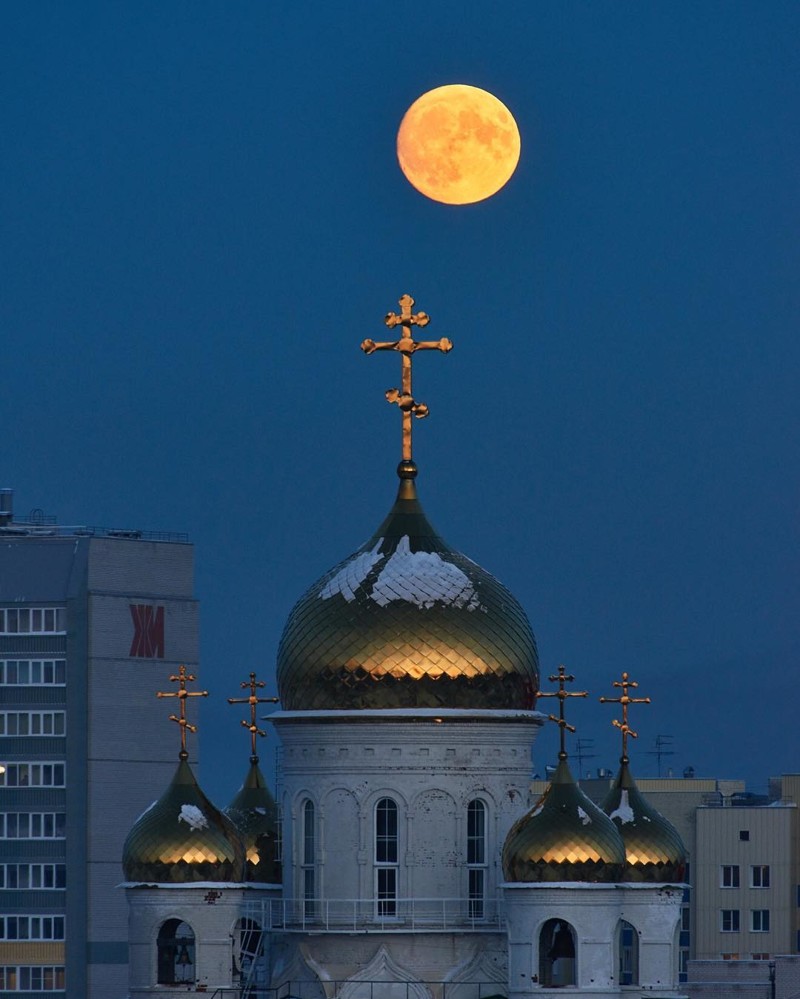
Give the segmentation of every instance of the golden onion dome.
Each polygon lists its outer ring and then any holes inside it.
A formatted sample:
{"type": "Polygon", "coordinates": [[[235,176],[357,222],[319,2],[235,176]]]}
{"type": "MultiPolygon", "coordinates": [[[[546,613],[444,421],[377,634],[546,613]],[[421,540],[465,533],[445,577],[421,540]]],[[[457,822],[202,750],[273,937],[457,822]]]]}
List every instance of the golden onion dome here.
{"type": "Polygon", "coordinates": [[[128,834],[123,849],[123,867],[125,879],[130,882],[166,883],[219,882],[239,882],[243,880],[245,851],[234,824],[211,804],[197,783],[183,751],[172,781],[162,796],[141,815],[128,834]]]}
{"type": "Polygon", "coordinates": [[[512,882],[588,882],[611,883],[620,881],[625,861],[625,847],[615,824],[582,792],[573,779],[565,757],[562,757],[549,786],[535,806],[512,827],[505,841],[502,857],[505,879],[512,882]]]}
{"type": "Polygon", "coordinates": [[[281,868],[277,852],[277,830],[278,826],[276,805],[258,765],[258,759],[254,757],[242,786],[230,804],[224,811],[236,827],[243,842],[246,852],[245,881],[276,884],[281,882],[281,868]]]}
{"type": "Polygon", "coordinates": [[[413,480],[417,471],[413,462],[403,462],[398,470],[401,480],[397,500],[381,526],[367,543],[317,581],[296,604],[286,623],[278,651],[277,682],[284,710],[421,708],[533,709],[538,685],[538,659],[534,635],[521,605],[500,582],[465,556],[449,547],[430,525],[419,502],[413,480]]]}
{"type": "Polygon", "coordinates": [[[629,769],[627,758],[623,757],[621,768],[601,807],[604,813],[610,817],[620,832],[625,846],[626,858],[623,880],[630,882],[665,883],[680,883],[684,881],[686,862],[686,850],[679,834],[667,819],[649,805],[639,791],[629,769]]]}

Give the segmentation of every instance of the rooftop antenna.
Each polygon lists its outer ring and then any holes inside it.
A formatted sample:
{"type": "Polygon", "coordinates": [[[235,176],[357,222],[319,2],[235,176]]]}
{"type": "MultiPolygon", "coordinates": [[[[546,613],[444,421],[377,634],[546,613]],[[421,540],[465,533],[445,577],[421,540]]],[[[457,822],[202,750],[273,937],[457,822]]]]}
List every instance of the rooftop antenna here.
{"type": "Polygon", "coordinates": [[[648,755],[654,755],[657,757],[658,771],[658,777],[661,778],[662,774],[662,769],[661,765],[663,756],[675,755],[672,747],[673,737],[670,735],[658,734],[655,740],[655,750],[648,751],[648,755]]]}
{"type": "Polygon", "coordinates": [[[593,758],[597,755],[594,751],[594,739],[584,739],[578,738],[575,742],[575,747],[574,754],[578,762],[578,771],[579,775],[583,775],[583,760],[593,758]]]}

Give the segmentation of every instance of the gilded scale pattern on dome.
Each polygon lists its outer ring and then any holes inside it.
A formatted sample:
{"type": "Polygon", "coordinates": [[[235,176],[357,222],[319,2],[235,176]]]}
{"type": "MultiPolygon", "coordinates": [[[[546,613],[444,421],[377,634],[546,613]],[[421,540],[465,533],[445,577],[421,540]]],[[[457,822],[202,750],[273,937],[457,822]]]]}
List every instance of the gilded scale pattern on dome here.
{"type": "Polygon", "coordinates": [[[361,346],[366,353],[383,350],[399,351],[402,361],[402,388],[388,390],[387,400],[398,403],[403,417],[403,459],[398,468],[400,485],[396,502],[383,524],[367,543],[317,581],[297,603],[286,624],[278,651],[278,688],[284,710],[427,708],[532,709],[538,686],[538,659],[534,635],[523,609],[509,591],[490,574],[445,543],[428,523],[418,499],[414,482],[417,472],[411,453],[411,416],[427,416],[427,406],[415,402],[411,394],[411,357],[419,349],[451,350],[450,340],[418,342],[411,337],[411,327],[428,325],[426,313],[412,313],[413,299],[403,295],[400,315],[391,312],[385,319],[389,327],[402,326],[400,340],[381,344],[366,339],[361,346]]]}
{"type": "Polygon", "coordinates": [[[617,826],[625,844],[626,856],[624,880],[634,882],[663,883],[681,883],[685,876],[686,850],[678,832],[667,819],[648,804],[639,791],[629,768],[627,739],[639,737],[628,724],[628,707],[632,704],[649,704],[651,699],[630,697],[629,690],[638,688],[638,682],[630,680],[627,672],[623,672],[621,681],[613,681],[613,686],[622,690],[619,698],[600,697],[600,703],[620,703],[622,710],[622,720],[613,719],[612,724],[621,731],[622,751],[620,770],[601,807],[617,826]]]}
{"type": "Polygon", "coordinates": [[[244,873],[245,854],[243,845],[233,823],[210,802],[200,788],[189,765],[186,744],[187,732],[195,733],[197,728],[186,720],[186,699],[195,696],[207,696],[207,692],[188,691],[186,685],[196,679],[182,664],[178,674],[170,676],[170,681],[180,684],[177,691],[157,692],[158,697],[177,697],[180,705],[180,716],[171,715],[170,720],[180,724],[181,741],[178,767],[170,784],[162,796],[141,815],[129,832],[123,848],[123,868],[126,881],[146,883],[188,883],[202,881],[231,882],[241,881],[244,873]]]}

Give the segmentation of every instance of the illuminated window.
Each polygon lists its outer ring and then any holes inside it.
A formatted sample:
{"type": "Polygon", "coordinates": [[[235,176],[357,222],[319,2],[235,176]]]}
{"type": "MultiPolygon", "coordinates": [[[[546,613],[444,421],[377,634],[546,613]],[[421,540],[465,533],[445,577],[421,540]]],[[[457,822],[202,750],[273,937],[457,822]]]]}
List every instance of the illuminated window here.
{"type": "Polygon", "coordinates": [[[740,870],[739,865],[721,865],[721,877],[720,884],[722,888],[740,888],[740,870]]]}
{"type": "Polygon", "coordinates": [[[163,923],[159,931],[157,941],[157,982],[161,985],[178,985],[194,983],[195,978],[195,938],[191,925],[174,918],[163,923]]]}
{"type": "Polygon", "coordinates": [[[0,988],[6,992],[61,992],[65,991],[65,968],[57,966],[0,966],[0,988]]]}
{"type": "Polygon", "coordinates": [[[551,919],[543,925],[539,938],[539,984],[544,987],[559,987],[574,986],[576,982],[576,953],[574,929],[563,920],[551,919]]]}
{"type": "Polygon", "coordinates": [[[468,911],[470,919],[483,919],[485,914],[486,868],[486,807],[483,801],[476,799],[469,802],[467,809],[467,857],[468,879],[468,911]]]}
{"type": "Polygon", "coordinates": [[[738,952],[729,952],[727,953],[722,953],[721,956],[722,960],[730,960],[737,961],[741,958],[738,952]]]}
{"type": "Polygon", "coordinates": [[[771,955],[767,952],[760,952],[758,953],[752,953],[751,958],[752,960],[756,960],[765,961],[770,960],[771,955]]]}
{"type": "Polygon", "coordinates": [[[767,865],[755,865],[751,867],[751,887],[756,888],[770,888],[770,867],[767,865]]]}
{"type": "Polygon", "coordinates": [[[377,905],[376,910],[378,917],[393,917],[397,915],[398,845],[398,811],[396,803],[391,798],[382,798],[377,803],[375,810],[375,888],[377,905]]]}
{"type": "Polygon", "coordinates": [[[721,912],[721,932],[738,932],[740,927],[740,914],[738,909],[723,909],[721,912]]]}

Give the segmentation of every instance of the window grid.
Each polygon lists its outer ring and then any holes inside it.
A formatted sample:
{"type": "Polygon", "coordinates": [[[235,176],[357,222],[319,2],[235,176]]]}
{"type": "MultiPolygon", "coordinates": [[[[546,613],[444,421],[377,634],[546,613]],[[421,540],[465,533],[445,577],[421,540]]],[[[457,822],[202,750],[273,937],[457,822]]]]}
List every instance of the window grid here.
{"type": "Polygon", "coordinates": [[[66,712],[62,710],[54,711],[10,711],[0,712],[0,736],[65,736],[66,724],[66,712]]]}
{"type": "Polygon", "coordinates": [[[12,863],[10,864],[0,864],[0,890],[49,889],[66,889],[66,865],[62,863],[12,863]]]}
{"type": "Polygon", "coordinates": [[[739,865],[721,865],[721,872],[720,886],[723,888],[740,888],[740,870],[739,865]]]}
{"type": "Polygon", "coordinates": [[[470,919],[482,919],[485,915],[486,867],[486,807],[483,801],[476,799],[469,802],[467,808],[467,856],[468,878],[468,913],[470,919]]]}
{"type": "Polygon", "coordinates": [[[8,941],[13,940],[51,940],[64,941],[65,917],[60,915],[0,915],[0,940],[8,941]]]}
{"type": "Polygon", "coordinates": [[[31,660],[9,659],[0,661],[0,686],[41,686],[48,685],[63,686],[66,682],[66,660],[62,659],[48,660],[31,660]]]}
{"type": "Polygon", "coordinates": [[[769,932],[770,926],[770,911],[767,909],[755,909],[751,911],[751,928],[752,932],[769,932]]]}
{"type": "Polygon", "coordinates": [[[0,966],[0,988],[8,992],[47,991],[58,992],[65,992],[65,968],[61,966],[0,966]]]}
{"type": "Polygon", "coordinates": [[[0,634],[58,634],[66,632],[66,612],[64,607],[54,608],[0,608],[0,634]]]}
{"type": "Polygon", "coordinates": [[[377,909],[377,915],[383,917],[393,917],[397,915],[398,875],[398,811],[396,802],[389,798],[382,798],[377,802],[375,810],[375,882],[377,909]]]}
{"type": "Polygon", "coordinates": [[[0,774],[0,788],[5,787],[65,787],[65,764],[52,762],[11,763],[6,764],[5,772],[0,774]]]}
{"type": "Polygon", "coordinates": [[[304,903],[304,916],[308,918],[314,916],[315,900],[315,854],[316,850],[315,839],[315,809],[312,801],[306,799],[302,811],[302,854],[303,862],[301,866],[302,887],[304,903]]]}
{"type": "Polygon", "coordinates": [[[740,913],[738,909],[723,909],[721,912],[721,932],[738,932],[740,927],[740,913]]]}
{"type": "Polygon", "coordinates": [[[65,839],[65,813],[49,813],[8,812],[10,813],[0,813],[0,839],[65,839]]]}
{"type": "Polygon", "coordinates": [[[770,888],[770,869],[769,865],[753,865],[751,868],[751,887],[762,889],[770,888]]]}

